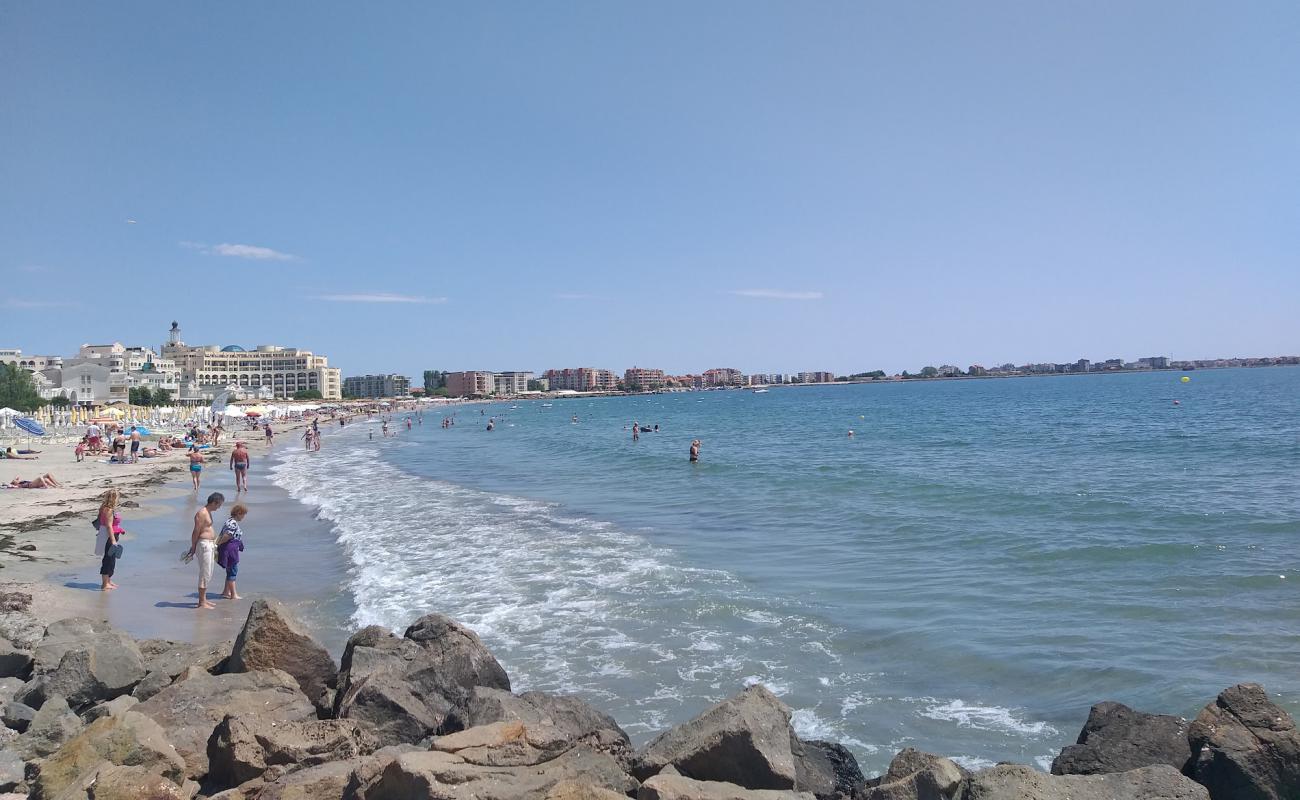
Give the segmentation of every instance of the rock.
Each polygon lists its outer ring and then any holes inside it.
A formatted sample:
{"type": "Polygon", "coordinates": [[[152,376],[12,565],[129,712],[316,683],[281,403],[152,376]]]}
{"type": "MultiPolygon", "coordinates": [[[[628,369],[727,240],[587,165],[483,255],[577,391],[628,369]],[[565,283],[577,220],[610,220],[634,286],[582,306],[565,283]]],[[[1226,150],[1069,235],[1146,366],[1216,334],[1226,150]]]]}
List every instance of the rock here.
{"type": "MultiPolygon", "coordinates": [[[[410,745],[382,749],[366,757],[344,761],[334,761],[290,772],[258,787],[256,791],[256,800],[361,800],[371,785],[377,780],[389,763],[404,752],[416,752],[410,745]]],[[[220,794],[210,800],[217,800],[220,794]]]]}
{"type": "Polygon", "coordinates": [[[139,704],[140,700],[130,695],[123,695],[110,701],[102,702],[92,707],[82,715],[84,721],[88,724],[107,716],[119,716],[139,704]]]}
{"type": "Polygon", "coordinates": [[[440,737],[433,742],[431,749],[458,755],[468,763],[483,766],[532,766],[552,760],[573,747],[573,743],[560,731],[554,727],[534,724],[530,725],[517,721],[495,723],[440,737]]]}
{"type": "Polygon", "coordinates": [[[6,678],[0,678],[0,705],[6,704],[13,699],[19,690],[25,685],[25,681],[11,677],[6,678]]]}
{"type": "Polygon", "coordinates": [[[416,654],[418,647],[414,642],[400,638],[381,626],[367,626],[350,637],[344,650],[337,682],[338,688],[335,710],[352,688],[370,675],[382,669],[400,673],[416,654]]]}
{"type": "Polygon", "coordinates": [[[340,704],[339,718],[357,720],[369,728],[382,747],[418,742],[440,729],[452,709],[451,703],[440,694],[434,693],[421,698],[414,694],[411,687],[401,676],[390,670],[382,670],[368,676],[353,686],[340,704]]]}
{"type": "Polygon", "coordinates": [[[21,756],[10,750],[0,750],[0,792],[9,792],[17,790],[25,781],[25,763],[21,756]]]}
{"type": "Polygon", "coordinates": [[[139,643],[147,674],[131,693],[143,702],[173,682],[175,678],[188,668],[196,667],[212,674],[220,673],[233,648],[233,641],[227,641],[214,644],[193,644],[163,640],[144,640],[139,643]]]}
{"type": "Polygon", "coordinates": [[[267,725],[316,719],[315,709],[303,694],[294,678],[279,670],[261,671],[213,676],[201,670],[191,669],[182,674],[174,683],[135,707],[136,711],[152,718],[162,726],[175,748],[187,762],[187,776],[200,781],[208,772],[207,744],[218,724],[227,716],[247,716],[261,720],[267,725]]]}
{"type": "Polygon", "coordinates": [[[949,759],[910,748],[906,748],[896,755],[879,784],[866,794],[867,800],[955,800],[960,797],[967,773],[954,762],[949,759]]]}
{"type": "Polygon", "coordinates": [[[217,787],[232,788],[261,776],[272,766],[310,767],[334,761],[343,761],[368,755],[376,749],[374,738],[354,722],[347,720],[315,720],[270,724],[268,719],[227,716],[215,729],[207,746],[209,765],[208,782],[217,787]]]}
{"type": "Polygon", "coordinates": [[[235,642],[225,672],[236,673],[269,669],[279,669],[294,677],[307,697],[316,702],[337,685],[337,668],[325,648],[315,641],[303,626],[280,601],[259,599],[253,602],[244,626],[235,642]]]}
{"type": "Polygon", "coordinates": [[[35,616],[30,611],[32,600],[31,594],[26,591],[0,590],[0,636],[7,640],[17,649],[31,651],[44,635],[46,626],[35,616]]]}
{"type": "Polygon", "coordinates": [[[556,784],[545,796],[545,800],[627,800],[627,796],[606,788],[579,781],[567,780],[556,784]]]}
{"type": "Polygon", "coordinates": [[[632,750],[629,738],[612,717],[597,710],[577,697],[532,691],[517,695],[491,687],[475,687],[462,707],[454,709],[443,730],[462,730],[496,722],[514,721],[557,728],[570,742],[586,744],[611,755],[627,767],[630,763],[632,750]]]}
{"type": "Polygon", "coordinates": [[[48,699],[44,705],[35,714],[27,729],[11,746],[12,750],[28,761],[48,756],[77,734],[82,726],[81,720],[71,711],[63,698],[55,696],[48,699]]]}
{"type": "Polygon", "coordinates": [[[821,741],[803,742],[794,737],[791,743],[796,769],[795,789],[814,794],[818,800],[853,800],[860,796],[865,785],[865,779],[853,754],[839,744],[821,741]]]}
{"type": "Polygon", "coordinates": [[[475,687],[482,686],[510,691],[511,686],[507,673],[474,632],[444,615],[430,614],[419,619],[406,630],[405,638],[418,644],[422,651],[407,673],[408,679],[420,685],[445,692],[449,689],[460,688],[465,696],[475,687]]]}
{"type": "Polygon", "coordinates": [[[1196,717],[1189,729],[1189,743],[1195,759],[1191,771],[1193,777],[1207,788],[1214,800],[1288,800],[1300,796],[1300,734],[1289,714],[1269,700],[1263,688],[1257,684],[1241,684],[1225,690],[1196,717]]]}
{"type": "Polygon", "coordinates": [[[814,800],[814,794],[789,790],[762,790],[748,789],[729,782],[700,781],[682,776],[660,774],[650,778],[640,788],[637,794],[638,800],[814,800]]]}
{"type": "MultiPolygon", "coordinates": [[[[80,776],[77,781],[52,800],[191,800],[197,787],[193,785],[181,786],[142,766],[124,766],[101,762],[98,766],[80,776]]],[[[50,800],[51,796],[42,795],[43,800],[50,800]]]]}
{"type": "Polygon", "coordinates": [[[158,775],[179,786],[185,779],[185,762],[170,744],[164,730],[150,718],[131,710],[118,715],[102,717],[81,731],[41,762],[34,784],[38,797],[54,798],[102,762],[115,765],[143,768],[147,773],[158,775]]]}
{"type": "Polygon", "coordinates": [[[15,701],[11,701],[5,705],[4,711],[0,713],[0,719],[6,727],[14,730],[20,733],[26,731],[36,714],[36,710],[22,703],[15,701]]]}
{"type": "Polygon", "coordinates": [[[555,758],[535,766],[492,767],[470,764],[458,755],[438,751],[406,753],[393,760],[365,795],[366,800],[410,800],[414,798],[434,798],[448,800],[543,800],[552,788],[563,781],[575,781],[627,795],[637,789],[637,782],[621,770],[614,758],[579,745],[555,758]]]}
{"type": "Polygon", "coordinates": [[[1185,772],[1191,760],[1191,749],[1187,738],[1189,722],[1177,717],[1144,713],[1115,702],[1104,702],[1092,707],[1076,744],[1065,747],[1053,762],[1051,768],[1052,774],[1100,774],[1123,771],[1159,764],[1167,764],[1185,772]]]}
{"type": "Polygon", "coordinates": [[[0,678],[17,678],[26,680],[30,677],[34,660],[31,652],[16,647],[7,639],[0,637],[0,678]]]}
{"type": "Polygon", "coordinates": [[[42,691],[46,697],[55,694],[63,696],[75,710],[82,710],[101,700],[109,700],[129,692],[145,675],[142,657],[137,645],[129,636],[105,623],[76,618],[58,621],[49,626],[39,645],[35,647],[33,673],[41,679],[42,691]]]}
{"type": "Polygon", "coordinates": [[[1150,766],[1124,772],[1098,775],[1052,775],[1021,765],[1002,765],[974,773],[969,781],[964,800],[1210,800],[1206,789],[1167,765],[1150,766]]]}
{"type": "Polygon", "coordinates": [[[737,695],[714,706],[690,721],[662,734],[636,754],[633,773],[643,779],[660,772],[665,765],[672,764],[686,777],[702,781],[731,782],[748,789],[793,789],[797,775],[791,744],[790,709],[762,685],[753,685],[737,695]]]}

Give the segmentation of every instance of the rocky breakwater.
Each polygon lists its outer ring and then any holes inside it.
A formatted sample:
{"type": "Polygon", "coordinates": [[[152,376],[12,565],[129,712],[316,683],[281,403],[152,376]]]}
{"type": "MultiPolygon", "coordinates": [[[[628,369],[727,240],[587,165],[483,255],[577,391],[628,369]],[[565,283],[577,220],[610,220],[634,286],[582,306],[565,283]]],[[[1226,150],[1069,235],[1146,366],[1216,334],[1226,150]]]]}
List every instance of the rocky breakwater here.
{"type": "Polygon", "coordinates": [[[1228,688],[1192,721],[1138,712],[1113,702],[1094,706],[1077,744],[1064,749],[1049,773],[1008,763],[972,773],[946,758],[910,749],[898,753],[883,776],[867,779],[849,752],[834,743],[799,740],[790,727],[790,709],[762,686],[751,686],[637,749],[614,720],[576,697],[536,692],[513,693],[507,673],[472,631],[439,614],[420,618],[400,636],[375,626],[353,635],[338,667],[287,610],[274,601],[257,601],[236,640],[218,647],[133,639],[103,624],[76,618],[41,627],[20,608],[0,608],[0,705],[5,726],[0,734],[0,798],[34,797],[40,800],[468,800],[618,800],[1089,800],[1284,800],[1300,797],[1300,737],[1291,718],[1253,684],[1228,688]]]}

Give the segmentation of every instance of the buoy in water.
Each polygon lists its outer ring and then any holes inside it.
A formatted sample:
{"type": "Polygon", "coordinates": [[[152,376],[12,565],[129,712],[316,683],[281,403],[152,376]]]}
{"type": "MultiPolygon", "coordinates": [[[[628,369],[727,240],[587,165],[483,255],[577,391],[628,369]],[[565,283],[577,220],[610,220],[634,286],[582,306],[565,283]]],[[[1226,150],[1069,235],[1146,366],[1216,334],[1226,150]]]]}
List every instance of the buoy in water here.
{"type": "Polygon", "coordinates": [[[1182,383],[1186,383],[1190,382],[1191,378],[1188,376],[1184,375],[1180,379],[1182,383]]]}

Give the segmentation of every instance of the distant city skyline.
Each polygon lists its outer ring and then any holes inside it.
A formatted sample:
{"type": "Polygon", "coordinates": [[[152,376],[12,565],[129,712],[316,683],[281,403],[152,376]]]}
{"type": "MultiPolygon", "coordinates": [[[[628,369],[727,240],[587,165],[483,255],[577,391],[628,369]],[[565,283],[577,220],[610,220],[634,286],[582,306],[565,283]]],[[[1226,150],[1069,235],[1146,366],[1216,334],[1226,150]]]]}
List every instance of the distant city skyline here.
{"type": "Polygon", "coordinates": [[[0,347],[66,354],[97,338],[156,345],[163,320],[180,319],[194,343],[302,345],[324,353],[347,374],[447,370],[649,366],[681,375],[727,364],[751,372],[907,370],[942,364],[1278,355],[1300,351],[1294,304],[1300,293],[1300,104],[1293,103],[1300,5],[1149,2],[1118,7],[992,2],[966,6],[719,3],[413,6],[229,4],[208,8],[127,2],[10,5],[0,28],[0,93],[11,112],[0,132],[0,347]]]}
{"type": "MultiPolygon", "coordinates": [[[[517,370],[530,372],[541,378],[549,371],[572,369],[610,370],[621,378],[627,370],[636,369],[661,371],[671,376],[698,375],[717,369],[735,369],[740,375],[769,374],[798,375],[805,372],[829,372],[837,376],[858,374],[880,370],[891,376],[907,372],[915,375],[924,368],[952,366],[964,373],[973,366],[980,366],[994,374],[1008,367],[1023,368],[1050,366],[1069,367],[1072,372],[1078,364],[1088,364],[1092,369],[1079,371],[1103,371],[1108,361],[1113,369],[1123,365],[1163,368],[1177,363],[1270,359],[1297,359],[1297,353],[1264,353],[1231,355],[1187,356],[1163,353],[1140,356],[1112,356],[1105,358],[1076,357],[1072,358],[1031,360],[1002,358],[963,362],[933,359],[895,369],[865,364],[846,369],[821,370],[814,357],[790,369],[773,369],[766,365],[739,364],[736,359],[719,358],[697,369],[677,370],[660,366],[657,362],[644,364],[602,364],[591,361],[578,361],[565,365],[554,359],[540,365],[515,363],[509,370],[498,365],[427,363],[409,370],[384,370],[363,364],[339,366],[343,378],[395,374],[409,378],[412,386],[420,385],[424,370],[436,370],[448,372],[479,371],[502,373],[517,370]],[[1158,360],[1158,365],[1141,363],[1158,360]]],[[[75,346],[61,350],[40,350],[15,341],[0,341],[0,355],[7,350],[20,350],[25,357],[41,356],[68,357],[87,345],[110,345],[116,343],[129,347],[144,347],[162,352],[168,330],[155,340],[135,341],[113,336],[84,339],[75,346]]],[[[270,345],[311,350],[335,360],[333,354],[308,342],[284,341],[234,342],[202,340],[188,334],[189,329],[182,325],[176,330],[190,346],[238,347],[251,350],[258,346],[270,345]]]]}

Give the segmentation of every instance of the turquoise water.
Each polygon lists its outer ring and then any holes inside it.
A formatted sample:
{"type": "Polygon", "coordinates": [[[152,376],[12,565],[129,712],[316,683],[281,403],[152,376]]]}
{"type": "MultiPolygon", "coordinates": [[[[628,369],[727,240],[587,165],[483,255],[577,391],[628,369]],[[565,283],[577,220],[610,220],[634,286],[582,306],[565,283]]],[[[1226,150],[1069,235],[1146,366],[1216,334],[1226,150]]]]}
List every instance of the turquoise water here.
{"type": "Polygon", "coordinates": [[[401,627],[426,609],[448,612],[479,630],[523,687],[582,692],[618,718],[639,741],[751,682],[764,681],[792,706],[800,733],[845,741],[868,769],[879,769],[905,744],[957,756],[974,765],[1003,760],[1042,764],[1074,738],[1092,702],[1113,698],[1145,709],[1190,715],[1228,684],[1255,679],[1297,710],[1300,613],[1300,368],[1198,371],[1186,385],[1174,373],[786,388],[763,394],[735,391],[459,407],[454,428],[441,429],[436,411],[395,438],[382,440],[375,422],[331,434],[322,454],[289,453],[275,477],[293,496],[318,506],[347,555],[357,622],[401,627]],[[631,420],[662,428],[631,442],[631,420]],[[686,462],[692,438],[704,441],[701,464],[686,462]]]}

